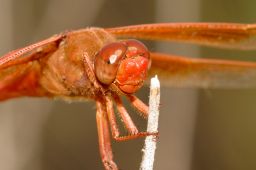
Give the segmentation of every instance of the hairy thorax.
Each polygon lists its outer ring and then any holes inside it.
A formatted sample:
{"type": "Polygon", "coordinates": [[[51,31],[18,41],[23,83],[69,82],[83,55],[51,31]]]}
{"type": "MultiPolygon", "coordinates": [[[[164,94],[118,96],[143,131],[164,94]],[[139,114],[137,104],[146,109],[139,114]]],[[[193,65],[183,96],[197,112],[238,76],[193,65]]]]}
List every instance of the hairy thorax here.
{"type": "Polygon", "coordinates": [[[66,33],[66,37],[61,42],[58,49],[54,53],[43,59],[42,66],[42,76],[40,80],[40,85],[54,96],[65,97],[71,97],[94,98],[99,94],[97,90],[93,85],[93,82],[89,81],[86,69],[88,69],[84,63],[84,57],[87,56],[91,62],[90,64],[93,69],[94,65],[93,64],[95,56],[100,49],[105,45],[114,41],[116,41],[114,37],[102,29],[98,28],[90,28],[66,33]]]}

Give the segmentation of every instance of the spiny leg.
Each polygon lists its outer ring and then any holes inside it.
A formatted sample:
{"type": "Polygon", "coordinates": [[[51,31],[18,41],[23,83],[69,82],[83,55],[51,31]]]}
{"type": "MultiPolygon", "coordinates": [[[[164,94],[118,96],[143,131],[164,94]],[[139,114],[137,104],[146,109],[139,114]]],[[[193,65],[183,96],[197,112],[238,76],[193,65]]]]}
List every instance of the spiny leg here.
{"type": "Polygon", "coordinates": [[[116,120],[116,118],[113,107],[113,103],[111,98],[108,94],[105,99],[106,99],[106,106],[107,112],[109,123],[111,128],[112,136],[114,139],[118,137],[119,137],[120,134],[116,120]]]}
{"type": "Polygon", "coordinates": [[[116,119],[112,117],[115,117],[113,108],[113,104],[110,98],[106,99],[108,101],[106,107],[107,105],[107,110],[110,111],[107,116],[112,115],[109,117],[109,121],[111,125],[115,125],[112,127],[111,126],[112,133],[113,138],[118,141],[124,141],[146,136],[153,135],[157,136],[158,134],[158,132],[139,132],[133,122],[128,113],[124,107],[120,98],[118,95],[112,93],[112,96],[115,101],[120,115],[124,123],[126,128],[128,131],[130,135],[124,136],[119,136],[119,131],[117,127],[116,119]]]}
{"type": "Polygon", "coordinates": [[[88,55],[85,51],[83,54],[83,61],[85,70],[89,80],[93,83],[94,87],[100,91],[104,94],[104,91],[102,87],[98,82],[94,73],[93,68],[88,55]]]}
{"type": "Polygon", "coordinates": [[[126,95],[126,96],[131,103],[131,105],[135,108],[140,112],[142,117],[145,118],[147,118],[149,113],[149,109],[148,106],[143,103],[140,99],[133,95],[126,95]]]}
{"type": "Polygon", "coordinates": [[[102,161],[106,170],[118,170],[117,166],[113,160],[113,156],[110,138],[108,123],[107,119],[106,108],[102,103],[102,101],[96,101],[96,105],[97,109],[96,116],[98,133],[99,143],[99,148],[101,156],[102,161]]]}
{"type": "Polygon", "coordinates": [[[126,128],[131,135],[139,133],[138,132],[138,130],[132,120],[127,111],[123,105],[123,104],[119,96],[115,94],[112,95],[115,101],[117,108],[118,111],[126,128]]]}

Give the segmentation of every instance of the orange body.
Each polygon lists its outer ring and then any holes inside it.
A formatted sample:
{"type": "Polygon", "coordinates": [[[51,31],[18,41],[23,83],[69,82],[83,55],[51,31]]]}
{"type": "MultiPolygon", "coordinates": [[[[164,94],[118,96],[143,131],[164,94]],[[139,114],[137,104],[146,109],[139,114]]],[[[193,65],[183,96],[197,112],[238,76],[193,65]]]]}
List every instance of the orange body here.
{"type": "MultiPolygon", "coordinates": [[[[83,61],[83,56],[88,55],[90,62],[93,63],[95,55],[104,45],[115,41],[114,37],[102,29],[98,29],[89,29],[71,32],[59,37],[55,42],[48,42],[53,43],[50,51],[46,53],[44,47],[39,47],[29,56],[30,60],[25,62],[21,61],[7,67],[2,64],[1,74],[0,91],[6,93],[0,97],[3,100],[11,97],[26,96],[38,96],[61,97],[78,97],[94,99],[97,94],[93,85],[88,79],[83,61]],[[43,57],[39,57],[41,53],[45,53],[43,57]]],[[[25,58],[25,56],[21,56],[21,58],[25,58]]]]}
{"type": "Polygon", "coordinates": [[[193,59],[167,54],[149,52],[143,44],[135,40],[121,40],[121,38],[134,38],[154,40],[165,40],[186,42],[224,48],[232,48],[244,50],[251,50],[256,49],[256,25],[252,24],[240,24],[196,23],[167,24],[149,24],[105,29],[99,28],[90,28],[67,32],[51,37],[45,40],[11,52],[5,55],[0,58],[0,100],[4,100],[16,97],[29,96],[62,98],[71,100],[75,98],[84,99],[91,99],[96,101],[97,111],[96,115],[99,139],[100,152],[105,169],[118,169],[114,161],[111,147],[110,132],[115,140],[120,141],[127,140],[148,135],[156,135],[158,132],[139,132],[122,103],[120,96],[124,95],[137,110],[146,118],[148,115],[148,107],[135,96],[132,94],[142,86],[147,75],[151,76],[157,74],[162,84],[171,86],[215,88],[244,88],[256,86],[256,64],[252,62],[243,62],[222,60],[200,59],[193,59]],[[113,107],[114,102],[130,136],[120,136],[113,107]]]}

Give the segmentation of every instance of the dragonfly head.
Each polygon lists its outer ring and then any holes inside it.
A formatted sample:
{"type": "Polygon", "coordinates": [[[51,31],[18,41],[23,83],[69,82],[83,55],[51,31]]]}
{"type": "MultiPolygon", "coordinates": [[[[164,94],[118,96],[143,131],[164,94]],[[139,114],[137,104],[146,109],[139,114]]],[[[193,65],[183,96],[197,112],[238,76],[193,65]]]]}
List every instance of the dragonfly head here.
{"type": "Polygon", "coordinates": [[[115,42],[107,45],[103,47],[97,55],[94,62],[95,73],[97,78],[102,84],[109,85],[114,85],[119,88],[122,92],[130,94],[136,92],[143,84],[146,78],[148,69],[150,64],[150,58],[148,50],[144,44],[136,40],[125,40],[123,41],[115,42]]]}

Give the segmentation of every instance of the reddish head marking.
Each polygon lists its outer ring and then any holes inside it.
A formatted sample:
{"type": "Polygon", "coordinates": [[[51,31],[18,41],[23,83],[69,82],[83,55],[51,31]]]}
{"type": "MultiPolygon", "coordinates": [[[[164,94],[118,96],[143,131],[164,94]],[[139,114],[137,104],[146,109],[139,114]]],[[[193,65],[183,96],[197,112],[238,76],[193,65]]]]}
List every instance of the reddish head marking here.
{"type": "Polygon", "coordinates": [[[109,85],[113,83],[122,91],[126,93],[133,93],[137,91],[143,84],[143,83],[146,78],[147,72],[149,65],[150,61],[148,49],[140,42],[136,40],[126,40],[109,44],[102,48],[102,49],[97,55],[95,59],[95,68],[96,76],[100,82],[104,84],[109,85]]]}
{"type": "Polygon", "coordinates": [[[140,42],[136,40],[128,40],[124,42],[127,46],[126,57],[125,59],[121,61],[117,74],[116,78],[115,83],[123,92],[128,93],[133,93],[137,91],[143,84],[143,83],[146,78],[149,62],[149,53],[145,45],[140,42]]]}

